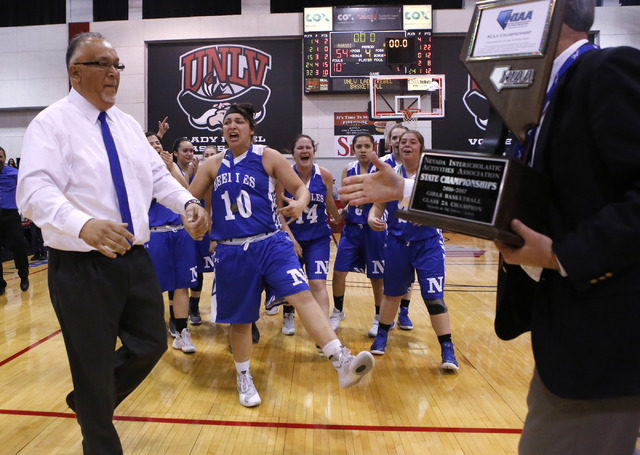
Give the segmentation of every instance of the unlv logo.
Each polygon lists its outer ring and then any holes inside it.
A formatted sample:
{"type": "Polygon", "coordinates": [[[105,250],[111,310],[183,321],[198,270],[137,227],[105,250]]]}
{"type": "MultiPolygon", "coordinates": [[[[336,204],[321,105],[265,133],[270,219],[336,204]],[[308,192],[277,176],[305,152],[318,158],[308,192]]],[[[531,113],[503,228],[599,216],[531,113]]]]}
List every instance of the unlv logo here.
{"type": "Polygon", "coordinates": [[[191,125],[196,128],[214,131],[221,129],[224,114],[229,106],[234,103],[252,103],[256,111],[255,123],[260,123],[266,115],[266,105],[270,97],[271,91],[265,84],[266,75],[271,68],[272,56],[260,50],[250,47],[235,45],[213,45],[192,50],[180,56],[180,66],[182,74],[182,89],[176,98],[182,110],[187,116],[191,125]]]}
{"type": "Polygon", "coordinates": [[[483,131],[486,130],[488,119],[489,104],[485,96],[470,75],[467,75],[467,89],[463,96],[463,103],[466,109],[474,118],[476,126],[483,131]]]}

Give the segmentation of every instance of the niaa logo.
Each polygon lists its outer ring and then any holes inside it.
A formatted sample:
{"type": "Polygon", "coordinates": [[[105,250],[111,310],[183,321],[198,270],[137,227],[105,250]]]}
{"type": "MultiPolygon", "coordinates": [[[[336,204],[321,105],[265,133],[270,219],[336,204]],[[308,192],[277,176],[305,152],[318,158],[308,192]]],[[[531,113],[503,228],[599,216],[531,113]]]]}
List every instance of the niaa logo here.
{"type": "Polygon", "coordinates": [[[266,77],[271,67],[272,56],[258,49],[237,45],[215,45],[192,50],[180,56],[179,61],[182,74],[182,88],[177,98],[179,104],[184,113],[188,116],[190,124],[196,128],[214,131],[221,129],[224,115],[228,107],[234,103],[252,103],[256,111],[255,122],[260,123],[266,115],[266,104],[269,99],[271,91],[265,84],[266,77]]]}
{"type": "Polygon", "coordinates": [[[498,16],[497,21],[504,30],[510,22],[518,22],[532,19],[533,11],[523,12],[514,12],[510,9],[511,10],[505,10],[500,12],[498,16]]]}

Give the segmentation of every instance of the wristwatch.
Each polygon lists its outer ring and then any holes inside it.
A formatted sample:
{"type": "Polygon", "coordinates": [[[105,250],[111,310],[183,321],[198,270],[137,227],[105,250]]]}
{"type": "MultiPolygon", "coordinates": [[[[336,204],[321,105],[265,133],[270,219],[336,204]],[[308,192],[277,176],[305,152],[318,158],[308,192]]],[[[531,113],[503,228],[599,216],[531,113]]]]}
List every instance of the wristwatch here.
{"type": "Polygon", "coordinates": [[[196,204],[200,206],[201,206],[201,204],[200,200],[194,198],[187,201],[184,206],[184,207],[186,211],[187,206],[191,204],[196,204]]]}

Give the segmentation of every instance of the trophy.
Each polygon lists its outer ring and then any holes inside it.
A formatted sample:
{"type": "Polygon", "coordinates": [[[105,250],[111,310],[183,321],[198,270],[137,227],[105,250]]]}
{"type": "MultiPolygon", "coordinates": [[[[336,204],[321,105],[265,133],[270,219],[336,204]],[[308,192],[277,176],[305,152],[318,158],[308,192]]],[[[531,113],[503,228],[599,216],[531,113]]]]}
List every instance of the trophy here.
{"type": "Polygon", "coordinates": [[[490,240],[500,240],[520,247],[524,241],[510,229],[510,221],[516,217],[533,229],[541,229],[546,201],[546,179],[524,162],[504,155],[504,144],[508,128],[524,149],[530,140],[527,133],[539,123],[562,23],[563,9],[557,5],[564,0],[494,0],[477,3],[461,56],[464,66],[490,102],[491,109],[485,137],[479,152],[444,151],[428,150],[422,155],[408,211],[399,212],[398,216],[419,223],[490,240]]]}

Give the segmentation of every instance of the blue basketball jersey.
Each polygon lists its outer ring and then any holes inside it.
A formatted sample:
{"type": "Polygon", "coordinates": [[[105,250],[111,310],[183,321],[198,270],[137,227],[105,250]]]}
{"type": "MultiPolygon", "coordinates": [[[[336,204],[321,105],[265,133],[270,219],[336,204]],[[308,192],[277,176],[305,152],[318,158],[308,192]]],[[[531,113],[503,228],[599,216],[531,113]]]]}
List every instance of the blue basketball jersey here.
{"type": "MultiPolygon", "coordinates": [[[[348,210],[344,222],[349,223],[367,225],[368,221],[367,221],[369,212],[371,208],[372,204],[366,204],[358,206],[347,206],[348,210]]],[[[358,161],[349,162],[347,169],[347,177],[361,174],[360,173],[360,165],[358,161]]],[[[367,171],[369,173],[375,172],[375,168],[371,162],[367,171]]]]}
{"type": "Polygon", "coordinates": [[[231,152],[227,150],[222,161],[213,185],[212,196],[212,219],[211,238],[216,241],[237,238],[242,238],[275,231],[281,228],[280,219],[276,212],[277,207],[275,195],[275,179],[269,176],[262,165],[262,157],[265,146],[261,145],[252,145],[247,152],[233,160],[231,152]]]}
{"type": "Polygon", "coordinates": [[[385,155],[381,158],[382,161],[388,164],[394,168],[396,168],[396,167],[398,164],[395,159],[394,156],[393,152],[392,152],[385,155]]]}
{"type": "MultiPolygon", "coordinates": [[[[318,165],[314,164],[311,178],[307,184],[307,187],[310,193],[310,201],[306,211],[301,214],[298,219],[289,224],[291,230],[297,241],[306,241],[330,236],[331,230],[327,221],[326,205],[327,189],[322,178],[320,169],[318,165]]],[[[290,198],[294,197],[285,189],[285,195],[290,198]]],[[[293,169],[298,174],[296,167],[293,164],[293,169]]]]}
{"type": "MultiPolygon", "coordinates": [[[[388,214],[387,225],[388,233],[404,241],[410,241],[423,240],[440,234],[440,230],[429,226],[415,224],[407,221],[396,216],[396,211],[405,209],[398,206],[398,201],[392,201],[387,203],[386,210],[388,214]]],[[[406,172],[403,165],[398,165],[395,170],[406,178],[406,172]]]]}
{"type": "Polygon", "coordinates": [[[181,225],[182,221],[180,215],[175,213],[163,205],[158,203],[156,199],[153,199],[150,206],[148,214],[150,227],[168,225],[181,225]]]}

